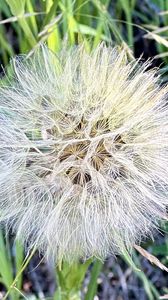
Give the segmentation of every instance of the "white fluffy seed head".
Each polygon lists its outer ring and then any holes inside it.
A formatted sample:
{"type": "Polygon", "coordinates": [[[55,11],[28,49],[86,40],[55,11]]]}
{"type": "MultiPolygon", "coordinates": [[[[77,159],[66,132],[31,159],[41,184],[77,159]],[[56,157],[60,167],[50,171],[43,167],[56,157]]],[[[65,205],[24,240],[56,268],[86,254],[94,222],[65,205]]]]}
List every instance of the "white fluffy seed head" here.
{"type": "Polygon", "coordinates": [[[15,230],[18,237],[23,239],[30,247],[35,246],[45,254],[51,255],[57,260],[62,259],[73,260],[95,256],[103,258],[110,254],[121,253],[125,247],[129,249],[143,238],[152,235],[153,229],[157,228],[158,221],[166,216],[166,208],[168,200],[168,110],[166,106],[167,88],[159,86],[155,70],[147,71],[148,64],[139,65],[137,61],[128,61],[125,50],[119,50],[100,44],[91,54],[87,53],[82,45],[69,50],[65,49],[56,56],[43,45],[29,58],[22,56],[12,60],[12,75],[6,79],[8,84],[3,86],[0,91],[0,219],[15,230]]]}

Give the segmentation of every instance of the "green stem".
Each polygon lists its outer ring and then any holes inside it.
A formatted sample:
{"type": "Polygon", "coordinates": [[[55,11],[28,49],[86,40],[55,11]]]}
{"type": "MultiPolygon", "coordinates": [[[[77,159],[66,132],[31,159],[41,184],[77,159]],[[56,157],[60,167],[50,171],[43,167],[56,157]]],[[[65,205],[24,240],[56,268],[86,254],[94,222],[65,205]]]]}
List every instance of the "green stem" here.
{"type": "Polygon", "coordinates": [[[96,260],[94,263],[91,274],[91,278],[88,286],[88,290],[85,297],[85,300],[93,300],[94,297],[96,293],[97,289],[97,279],[102,268],[103,264],[100,260],[96,260]]]}

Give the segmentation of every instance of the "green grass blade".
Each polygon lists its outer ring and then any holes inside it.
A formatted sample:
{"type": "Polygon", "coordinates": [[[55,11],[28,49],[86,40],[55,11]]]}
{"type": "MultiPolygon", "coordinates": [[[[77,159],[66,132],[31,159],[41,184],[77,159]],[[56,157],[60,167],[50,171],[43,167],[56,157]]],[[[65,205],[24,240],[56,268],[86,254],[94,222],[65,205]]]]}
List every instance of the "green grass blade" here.
{"type": "MultiPolygon", "coordinates": [[[[15,256],[16,272],[16,273],[20,273],[19,272],[22,266],[24,258],[24,249],[20,242],[17,240],[15,240],[15,251],[16,249],[15,256]]],[[[18,282],[17,280],[16,285],[17,289],[19,289],[20,291],[22,284],[22,277],[21,275],[18,279],[18,282]]]]}
{"type": "MultiPolygon", "coordinates": [[[[26,259],[24,260],[20,270],[19,271],[14,279],[10,285],[6,294],[3,299],[3,300],[7,300],[8,298],[8,296],[13,290],[16,285],[16,282],[17,284],[19,278],[23,273],[23,272],[29,263],[34,254],[36,250],[35,247],[27,258],[26,256],[26,259]]],[[[17,300],[15,297],[13,300],[17,300]]]]}
{"type": "Polygon", "coordinates": [[[45,16],[42,28],[46,27],[44,26],[48,24],[49,24],[54,17],[55,16],[56,16],[58,4],[58,1],[56,0],[54,0],[53,4],[49,10],[48,12],[47,10],[46,18],[45,16]]]}
{"type": "Polygon", "coordinates": [[[13,280],[12,271],[13,273],[12,268],[11,262],[8,256],[8,254],[5,243],[3,235],[2,230],[0,230],[0,273],[2,277],[3,281],[8,289],[13,280]]]}
{"type": "Polygon", "coordinates": [[[26,0],[6,0],[6,1],[9,6],[11,11],[14,16],[19,16],[23,15],[25,10],[25,6],[26,0]]]}
{"type": "Polygon", "coordinates": [[[2,49],[0,50],[6,51],[9,56],[13,56],[14,54],[13,48],[12,47],[7,41],[4,37],[5,35],[4,36],[4,31],[0,30],[0,41],[1,47],[2,49]]]}
{"type": "MultiPolygon", "coordinates": [[[[9,289],[13,281],[13,267],[11,261],[10,251],[9,246],[8,248],[6,243],[5,245],[5,241],[2,230],[0,230],[0,272],[3,284],[4,284],[7,290],[9,289]]],[[[16,291],[12,290],[11,289],[10,294],[11,300],[18,300],[18,297],[16,291]]]]}
{"type": "MultiPolygon", "coordinates": [[[[104,17],[104,13],[103,15],[101,11],[98,11],[98,12],[100,15],[100,21],[99,19],[98,25],[96,31],[97,31],[93,44],[93,48],[97,46],[100,41],[101,41],[103,32],[104,31],[104,27],[106,23],[106,19],[104,17]]],[[[104,11],[105,9],[107,13],[108,6],[110,1],[108,0],[106,0],[104,4],[104,11]]]]}
{"type": "Polygon", "coordinates": [[[6,0],[10,8],[12,14],[16,17],[18,17],[18,22],[23,31],[24,32],[27,43],[32,47],[35,46],[36,42],[36,40],[32,32],[31,28],[30,28],[26,19],[23,15],[24,15],[25,11],[25,6],[26,0],[17,0],[19,1],[11,0],[6,0]]]}
{"type": "Polygon", "coordinates": [[[123,39],[121,34],[116,25],[113,19],[109,13],[108,11],[103,9],[104,7],[101,2],[102,1],[97,0],[93,0],[93,2],[95,6],[98,10],[102,12],[102,15],[109,27],[111,31],[111,33],[113,33],[115,40],[118,44],[122,44],[123,43],[123,39]]]}
{"type": "Polygon", "coordinates": [[[132,11],[134,7],[135,3],[135,0],[134,2],[129,0],[123,0],[125,1],[120,0],[120,4],[123,9],[123,10],[125,14],[127,23],[126,22],[127,28],[128,38],[128,42],[129,46],[133,49],[134,45],[133,34],[132,17],[132,11]]]}
{"type": "MultiPolygon", "coordinates": [[[[96,29],[93,28],[83,24],[77,24],[76,28],[75,26],[74,28],[74,32],[78,32],[84,35],[89,35],[95,37],[96,37],[97,33],[96,29]]],[[[108,42],[110,41],[108,37],[106,35],[102,34],[100,35],[100,39],[108,42]]]]}
{"type": "Polygon", "coordinates": [[[26,38],[27,43],[32,47],[34,47],[35,46],[37,42],[29,26],[28,27],[28,23],[27,23],[25,18],[20,18],[18,21],[18,22],[24,33],[26,38]]]}
{"type": "Polygon", "coordinates": [[[122,257],[125,262],[131,267],[137,276],[142,282],[147,295],[149,300],[152,300],[159,299],[159,294],[157,290],[152,283],[146,276],[145,274],[141,269],[141,267],[139,259],[134,250],[133,255],[133,259],[125,250],[122,257]]]}
{"type": "MultiPolygon", "coordinates": [[[[36,21],[36,17],[32,15],[28,20],[29,23],[31,28],[32,28],[34,35],[37,36],[38,32],[37,22],[36,21]]],[[[31,0],[26,0],[26,4],[27,12],[29,12],[31,14],[35,13],[34,12],[34,10],[31,0]]]]}

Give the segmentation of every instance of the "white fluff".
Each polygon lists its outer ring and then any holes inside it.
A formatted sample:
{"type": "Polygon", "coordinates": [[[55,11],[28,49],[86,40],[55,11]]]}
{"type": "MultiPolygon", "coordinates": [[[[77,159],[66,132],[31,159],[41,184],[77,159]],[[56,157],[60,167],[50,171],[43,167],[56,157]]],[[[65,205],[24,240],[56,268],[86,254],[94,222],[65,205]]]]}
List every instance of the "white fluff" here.
{"type": "Polygon", "coordinates": [[[7,80],[7,85],[0,88],[0,220],[13,228],[19,238],[23,239],[30,247],[35,246],[45,254],[53,256],[56,261],[62,259],[73,260],[95,256],[103,259],[108,255],[121,253],[125,247],[129,249],[143,238],[147,236],[152,236],[153,229],[157,228],[159,220],[166,217],[166,208],[168,200],[168,110],[166,105],[168,88],[159,86],[155,70],[147,71],[148,64],[139,65],[139,61],[128,62],[126,50],[119,50],[100,44],[91,54],[87,53],[82,45],[69,50],[65,49],[57,55],[49,51],[46,47],[42,46],[30,57],[21,56],[12,60],[12,74],[7,80]]]}

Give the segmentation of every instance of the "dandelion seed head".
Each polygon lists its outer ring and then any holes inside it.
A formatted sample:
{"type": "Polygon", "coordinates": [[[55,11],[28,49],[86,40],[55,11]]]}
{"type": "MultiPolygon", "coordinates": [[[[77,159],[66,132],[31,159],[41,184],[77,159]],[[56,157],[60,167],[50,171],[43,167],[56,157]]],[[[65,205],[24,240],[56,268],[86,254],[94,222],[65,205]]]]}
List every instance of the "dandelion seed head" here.
{"type": "Polygon", "coordinates": [[[20,56],[11,60],[12,73],[0,89],[0,165],[1,169],[0,180],[0,221],[13,228],[19,238],[26,242],[30,247],[35,246],[45,254],[52,256],[56,260],[62,259],[73,260],[81,258],[85,259],[93,256],[104,258],[110,254],[121,254],[124,248],[129,249],[144,238],[153,234],[153,230],[157,228],[159,220],[166,218],[166,207],[168,203],[168,112],[166,105],[167,93],[167,86],[160,87],[159,80],[155,70],[148,70],[149,63],[141,64],[135,60],[129,62],[126,51],[100,45],[90,53],[86,52],[83,46],[77,46],[71,49],[64,49],[57,55],[53,53],[43,45],[28,58],[20,56]]]}

